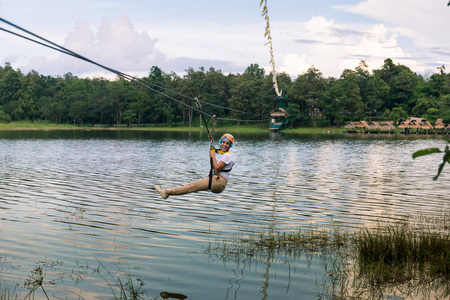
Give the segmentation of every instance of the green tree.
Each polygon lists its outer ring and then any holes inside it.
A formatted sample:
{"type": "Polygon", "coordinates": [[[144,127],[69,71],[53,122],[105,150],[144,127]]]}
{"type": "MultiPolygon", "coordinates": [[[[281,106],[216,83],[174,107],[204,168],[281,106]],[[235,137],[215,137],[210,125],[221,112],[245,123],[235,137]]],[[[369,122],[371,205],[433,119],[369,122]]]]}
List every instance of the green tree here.
{"type": "MultiPolygon", "coordinates": [[[[127,126],[127,127],[131,127],[131,123],[132,125],[137,119],[137,115],[134,109],[128,109],[123,112],[123,120],[126,122],[127,126]]],[[[134,103],[136,103],[135,101],[134,103]]]]}
{"type": "Polygon", "coordinates": [[[368,115],[368,120],[371,121],[371,117],[379,112],[385,98],[388,94],[390,89],[388,85],[376,74],[371,75],[365,62],[362,60],[356,70],[359,76],[359,82],[358,84],[360,89],[361,99],[364,105],[361,107],[365,110],[365,115],[368,115]]]}
{"type": "Polygon", "coordinates": [[[63,104],[59,102],[54,98],[45,96],[43,96],[40,100],[41,105],[40,108],[42,116],[45,120],[53,120],[58,126],[61,122],[61,120],[65,111],[65,108],[63,104]]]}
{"type": "Polygon", "coordinates": [[[18,94],[19,99],[14,103],[13,115],[16,120],[31,120],[33,123],[36,112],[36,108],[34,99],[34,95],[30,87],[26,87],[24,91],[19,91],[18,94]]]}
{"type": "Polygon", "coordinates": [[[286,110],[288,111],[289,115],[289,119],[291,126],[291,128],[293,128],[295,123],[299,121],[304,117],[302,114],[302,112],[298,103],[290,102],[287,105],[286,110]]]}
{"type": "Polygon", "coordinates": [[[441,113],[439,109],[435,108],[429,108],[423,116],[426,120],[432,124],[439,118],[441,117],[441,113]]]}
{"type": "Polygon", "coordinates": [[[326,81],[320,71],[313,66],[312,66],[303,74],[299,75],[293,83],[289,92],[290,98],[293,98],[293,101],[297,103],[301,109],[302,115],[307,116],[311,119],[313,127],[317,127],[317,118],[322,112],[322,101],[326,85],[326,81]]]}
{"type": "Polygon", "coordinates": [[[11,121],[11,117],[1,109],[0,110],[0,123],[9,123],[11,121]]]}
{"type": "Polygon", "coordinates": [[[229,106],[234,112],[234,116],[237,120],[238,127],[241,123],[241,121],[243,112],[255,112],[256,102],[258,94],[259,88],[262,82],[262,79],[255,78],[251,76],[238,75],[232,77],[231,81],[231,85],[230,89],[231,97],[228,101],[229,106]]]}
{"type": "MultiPolygon", "coordinates": [[[[148,93],[154,105],[152,109],[148,111],[148,119],[157,124],[166,121],[168,124],[167,115],[172,115],[167,111],[172,111],[172,107],[173,103],[171,103],[162,95],[151,90],[147,90],[148,93]]],[[[166,83],[163,71],[157,66],[153,66],[150,71],[149,76],[145,80],[149,82],[153,85],[152,88],[162,93],[164,88],[166,83]]]]}
{"type": "Polygon", "coordinates": [[[115,114],[115,122],[118,126],[122,123],[123,115],[124,111],[128,108],[129,103],[132,102],[135,97],[135,91],[130,88],[130,82],[122,78],[117,78],[117,80],[109,82],[109,90],[108,101],[110,106],[113,110],[115,114]]]}
{"type": "Polygon", "coordinates": [[[384,61],[384,66],[380,69],[373,72],[389,86],[389,93],[383,103],[382,109],[391,109],[395,107],[402,106],[407,113],[414,105],[415,84],[417,81],[417,76],[407,67],[403,65],[397,65],[393,63],[392,59],[389,58],[384,61]]]}
{"type": "Polygon", "coordinates": [[[427,113],[428,109],[433,108],[437,109],[438,111],[439,105],[437,99],[431,96],[427,97],[423,97],[418,99],[417,100],[413,109],[412,108],[412,113],[413,115],[418,117],[422,117],[427,113]]]}
{"type": "Polygon", "coordinates": [[[86,117],[89,123],[93,126],[97,123],[104,124],[112,124],[114,121],[114,115],[113,108],[109,104],[108,100],[109,94],[108,87],[109,89],[109,81],[103,78],[93,78],[90,83],[91,88],[91,92],[88,96],[88,112],[86,117]]]}
{"type": "Polygon", "coordinates": [[[340,86],[338,81],[334,78],[328,78],[327,81],[327,87],[324,94],[322,105],[324,115],[328,120],[328,126],[330,127],[334,125],[338,126],[344,123],[344,115],[342,114],[343,108],[343,104],[339,97],[340,97],[340,86]]]}
{"type": "Polygon", "coordinates": [[[215,70],[214,68],[210,68],[205,74],[203,90],[203,95],[206,102],[214,104],[204,108],[206,112],[213,115],[217,115],[219,117],[228,117],[228,112],[220,107],[224,107],[227,105],[227,101],[230,97],[230,90],[229,81],[227,77],[219,70],[215,70]]]}
{"type": "Polygon", "coordinates": [[[147,92],[141,89],[137,93],[136,97],[136,101],[132,102],[130,105],[130,109],[132,109],[135,114],[138,125],[139,126],[143,126],[145,122],[145,115],[149,109],[153,106],[153,103],[151,98],[147,92]]]}
{"type": "Polygon", "coordinates": [[[359,85],[359,77],[356,71],[345,69],[340,78],[340,89],[339,98],[342,102],[343,111],[352,119],[357,119],[361,116],[361,112],[363,112],[365,107],[362,101],[359,85]]]}
{"type": "MultiPolygon", "coordinates": [[[[23,75],[18,70],[17,72],[13,69],[9,63],[6,63],[4,68],[2,70],[0,80],[0,106],[7,108],[11,106],[9,105],[19,100],[19,92],[22,88],[21,80],[20,79],[23,75]]],[[[13,111],[10,108],[9,111],[13,111]]]]}
{"type": "Polygon", "coordinates": [[[253,79],[263,79],[265,75],[265,72],[263,68],[260,68],[258,64],[250,64],[246,69],[244,73],[244,75],[253,79]]]}
{"type": "Polygon", "coordinates": [[[387,119],[392,120],[397,123],[402,120],[406,120],[408,117],[408,113],[402,108],[404,107],[394,107],[391,112],[389,109],[386,109],[383,115],[383,118],[387,119]]]}
{"type": "Polygon", "coordinates": [[[441,99],[440,109],[442,117],[444,123],[450,124],[450,94],[446,94],[448,95],[444,95],[441,99]]]}
{"type": "Polygon", "coordinates": [[[84,123],[83,122],[87,114],[88,107],[88,103],[86,101],[80,100],[76,100],[71,103],[69,110],[69,115],[73,120],[73,121],[75,125],[79,126],[84,123]]]}

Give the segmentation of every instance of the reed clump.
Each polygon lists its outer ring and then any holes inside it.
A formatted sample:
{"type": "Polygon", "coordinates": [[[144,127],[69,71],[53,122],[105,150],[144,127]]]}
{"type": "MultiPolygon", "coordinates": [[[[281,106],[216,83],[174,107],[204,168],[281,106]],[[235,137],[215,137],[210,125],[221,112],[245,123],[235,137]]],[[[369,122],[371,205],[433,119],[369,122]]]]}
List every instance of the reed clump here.
{"type": "Polygon", "coordinates": [[[318,259],[322,262],[324,269],[323,283],[317,283],[321,288],[318,299],[381,299],[392,296],[407,297],[420,294],[423,299],[447,299],[450,295],[450,236],[447,217],[441,222],[434,218],[435,222],[429,227],[408,222],[402,223],[391,223],[373,228],[364,228],[360,230],[343,230],[337,227],[327,230],[312,228],[284,231],[271,229],[248,236],[235,236],[231,239],[218,241],[214,246],[210,246],[207,251],[209,255],[218,255],[225,261],[251,260],[266,263],[275,259],[280,262],[294,260],[304,254],[308,260],[318,259]]]}
{"type": "Polygon", "coordinates": [[[355,240],[355,246],[357,250],[357,254],[356,258],[360,269],[361,274],[367,275],[377,284],[397,283],[401,284],[412,280],[422,282],[426,281],[431,282],[437,280],[450,281],[450,233],[444,231],[416,230],[406,224],[399,224],[379,228],[372,230],[365,229],[355,240]]]}
{"type": "Polygon", "coordinates": [[[275,254],[284,256],[286,260],[298,257],[306,253],[320,253],[333,251],[335,252],[346,247],[350,240],[351,236],[348,232],[336,228],[332,230],[320,230],[317,228],[298,229],[287,231],[274,230],[270,228],[266,231],[252,234],[246,237],[238,235],[228,239],[217,239],[215,243],[211,243],[206,251],[210,255],[216,255],[227,261],[245,259],[259,260],[275,254]]]}

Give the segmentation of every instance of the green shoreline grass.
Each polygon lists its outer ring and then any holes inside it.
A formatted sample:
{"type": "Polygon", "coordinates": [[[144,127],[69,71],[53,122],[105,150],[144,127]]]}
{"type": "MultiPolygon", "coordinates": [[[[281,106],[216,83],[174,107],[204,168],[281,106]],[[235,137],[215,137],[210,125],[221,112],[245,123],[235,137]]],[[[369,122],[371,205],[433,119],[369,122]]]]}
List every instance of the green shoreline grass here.
{"type": "MultiPolygon", "coordinates": [[[[126,125],[116,126],[111,126],[95,125],[93,126],[86,124],[80,126],[69,124],[56,124],[45,122],[11,122],[9,123],[0,123],[0,130],[79,130],[125,130],[148,131],[185,131],[196,132],[205,131],[206,127],[194,126],[190,127],[177,125],[169,127],[164,124],[156,126],[152,124],[140,126],[135,125],[131,127],[127,127],[126,125]]],[[[240,133],[251,132],[269,132],[269,128],[264,125],[246,125],[246,124],[238,126],[234,125],[223,125],[217,124],[215,130],[218,131],[227,131],[240,133]]],[[[291,133],[298,133],[305,134],[309,133],[314,134],[328,134],[333,133],[337,134],[345,132],[344,128],[299,128],[293,129],[287,128],[281,132],[288,134],[291,133]]]]}

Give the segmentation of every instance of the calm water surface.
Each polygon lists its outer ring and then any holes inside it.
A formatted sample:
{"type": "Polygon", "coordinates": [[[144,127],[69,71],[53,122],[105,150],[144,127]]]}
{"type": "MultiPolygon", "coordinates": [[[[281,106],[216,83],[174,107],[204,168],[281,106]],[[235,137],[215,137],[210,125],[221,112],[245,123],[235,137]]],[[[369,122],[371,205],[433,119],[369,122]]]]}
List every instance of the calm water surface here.
{"type": "MultiPolygon", "coordinates": [[[[125,282],[128,275],[137,286],[142,281],[146,284],[141,288],[150,298],[159,297],[161,291],[183,294],[192,299],[313,299],[318,293],[323,270],[320,262],[301,257],[290,260],[256,261],[228,261],[206,250],[218,240],[268,229],[291,230],[300,227],[338,225],[342,227],[356,228],[419,214],[438,213],[449,208],[450,190],[450,167],[446,166],[438,181],[432,180],[442,159],[441,154],[412,160],[412,152],[429,147],[445,148],[446,142],[439,138],[384,136],[287,136],[280,134],[236,135],[236,146],[232,150],[236,163],[225,192],[217,195],[205,192],[162,199],[153,189],[154,183],[172,187],[205,177],[209,170],[208,143],[206,133],[161,133],[125,131],[22,131],[18,132],[0,132],[0,251],[0,287],[18,291],[24,297],[28,291],[23,284],[38,266],[44,269],[44,286],[51,299],[113,299],[110,285],[115,286],[118,277],[125,282]]],[[[45,299],[39,289],[35,294],[35,299],[45,299]]]]}

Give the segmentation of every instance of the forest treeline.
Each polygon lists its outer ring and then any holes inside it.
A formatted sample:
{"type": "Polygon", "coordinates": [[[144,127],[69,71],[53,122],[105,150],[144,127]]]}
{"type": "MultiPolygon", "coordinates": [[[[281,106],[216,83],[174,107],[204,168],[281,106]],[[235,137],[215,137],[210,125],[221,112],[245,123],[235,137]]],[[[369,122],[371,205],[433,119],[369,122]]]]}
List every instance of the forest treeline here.
{"type": "MultiPolygon", "coordinates": [[[[191,126],[194,119],[199,116],[193,98],[197,97],[202,102],[203,109],[206,113],[239,123],[254,121],[269,122],[268,114],[278,106],[279,102],[273,89],[272,77],[256,64],[252,64],[241,74],[223,74],[221,70],[198,68],[200,70],[188,69],[182,77],[173,72],[165,73],[157,65],[151,68],[147,77],[141,79],[152,84],[153,90],[120,78],[109,80],[102,78],[80,78],[70,73],[55,77],[42,75],[35,71],[24,74],[7,62],[4,67],[0,67],[0,122],[31,120],[40,120],[58,124],[104,124],[108,125],[135,124],[142,127],[146,124],[163,124],[169,126],[180,124],[191,126]]],[[[355,69],[345,69],[339,78],[330,77],[325,78],[321,72],[313,66],[295,79],[284,73],[278,75],[278,84],[286,97],[285,108],[289,114],[290,126],[299,127],[342,126],[348,121],[371,120],[387,120],[398,121],[409,116],[423,117],[432,123],[439,117],[446,123],[450,123],[450,73],[445,73],[445,66],[437,68],[436,72],[428,76],[418,75],[405,65],[396,64],[390,59],[386,59],[380,69],[370,71],[363,60],[355,69]]]]}

